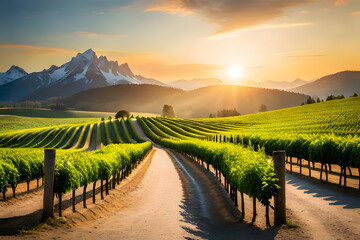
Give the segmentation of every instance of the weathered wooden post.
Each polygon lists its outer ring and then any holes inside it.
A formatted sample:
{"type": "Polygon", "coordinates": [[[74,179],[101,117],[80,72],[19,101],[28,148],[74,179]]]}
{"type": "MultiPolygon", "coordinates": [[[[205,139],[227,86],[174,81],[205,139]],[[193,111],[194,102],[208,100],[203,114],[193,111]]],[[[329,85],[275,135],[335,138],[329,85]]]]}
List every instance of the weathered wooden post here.
{"type": "Polygon", "coordinates": [[[285,152],[286,151],[283,150],[279,151],[274,151],[273,154],[274,169],[276,176],[279,180],[279,184],[280,188],[277,195],[274,199],[274,221],[275,225],[281,225],[285,223],[286,223],[286,204],[285,183],[285,152]]]}
{"type": "Polygon", "coordinates": [[[45,149],[44,153],[45,155],[44,159],[45,175],[44,195],[43,202],[43,220],[54,216],[54,188],[55,166],[55,157],[56,151],[53,149],[45,149]]]}

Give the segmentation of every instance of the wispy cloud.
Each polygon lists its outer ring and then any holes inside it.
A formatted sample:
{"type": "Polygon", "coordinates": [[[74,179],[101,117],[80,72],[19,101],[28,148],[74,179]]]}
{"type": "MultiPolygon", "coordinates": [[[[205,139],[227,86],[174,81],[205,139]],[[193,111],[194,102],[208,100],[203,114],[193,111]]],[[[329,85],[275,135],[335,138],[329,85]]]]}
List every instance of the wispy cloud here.
{"type": "Polygon", "coordinates": [[[92,37],[103,36],[120,36],[117,34],[101,33],[89,32],[88,32],[75,32],[78,34],[84,36],[92,37]]]}
{"type": "Polygon", "coordinates": [[[327,55],[323,54],[307,53],[291,52],[281,52],[274,55],[285,57],[292,58],[303,58],[320,57],[324,57],[327,55]]]}
{"type": "Polygon", "coordinates": [[[300,58],[315,57],[324,57],[327,55],[321,54],[306,54],[304,55],[288,55],[285,57],[296,58],[300,58]]]}
{"type": "Polygon", "coordinates": [[[241,29],[226,33],[220,34],[214,34],[205,38],[205,39],[214,40],[222,40],[228,38],[234,37],[239,34],[242,33],[246,32],[262,30],[273,29],[278,29],[287,28],[300,27],[307,26],[315,24],[314,22],[302,22],[298,23],[294,23],[278,24],[262,24],[257,26],[241,29]]]}
{"type": "Polygon", "coordinates": [[[335,0],[334,5],[337,6],[346,4],[351,2],[353,0],[335,0]]]}
{"type": "Polygon", "coordinates": [[[310,2],[318,1],[316,0],[250,0],[224,0],[220,1],[210,0],[155,0],[155,2],[149,5],[145,5],[145,11],[159,11],[171,14],[180,14],[184,15],[193,14],[197,14],[207,19],[212,22],[219,24],[220,26],[214,34],[222,34],[249,27],[261,24],[271,19],[285,15],[284,10],[290,7],[310,2]]]}
{"type": "Polygon", "coordinates": [[[360,16],[360,11],[354,11],[356,12],[351,12],[350,15],[353,16],[360,16]]]}
{"type": "Polygon", "coordinates": [[[25,53],[37,55],[67,55],[76,53],[76,51],[62,48],[50,47],[31,45],[12,44],[0,43],[0,48],[5,48],[16,49],[26,51],[25,53]]]}

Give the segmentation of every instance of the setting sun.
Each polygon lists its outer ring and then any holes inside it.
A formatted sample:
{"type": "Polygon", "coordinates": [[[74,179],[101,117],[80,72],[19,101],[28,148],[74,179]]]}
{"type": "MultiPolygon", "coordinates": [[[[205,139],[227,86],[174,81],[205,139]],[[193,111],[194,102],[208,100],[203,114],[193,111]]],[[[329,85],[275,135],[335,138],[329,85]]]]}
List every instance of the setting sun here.
{"type": "Polygon", "coordinates": [[[242,68],[239,68],[241,67],[234,65],[236,66],[230,66],[227,71],[227,74],[230,79],[235,80],[239,79],[243,76],[243,72],[242,68]]]}

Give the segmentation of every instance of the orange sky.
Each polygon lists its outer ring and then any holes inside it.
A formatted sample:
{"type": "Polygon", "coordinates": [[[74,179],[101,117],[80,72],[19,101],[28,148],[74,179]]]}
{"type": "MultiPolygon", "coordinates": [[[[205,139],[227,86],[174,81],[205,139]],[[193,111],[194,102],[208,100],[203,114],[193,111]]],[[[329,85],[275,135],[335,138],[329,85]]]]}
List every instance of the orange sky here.
{"type": "Polygon", "coordinates": [[[53,64],[59,65],[68,61],[78,52],[91,48],[99,55],[104,55],[113,60],[117,60],[121,63],[128,62],[134,73],[158,79],[165,82],[184,78],[189,79],[200,77],[216,77],[227,83],[241,83],[247,81],[262,81],[266,80],[289,81],[298,78],[310,80],[343,70],[360,70],[360,0],[275,0],[270,3],[266,0],[225,0],[220,2],[209,0],[181,0],[123,1],[121,6],[111,0],[103,6],[96,5],[94,1],[80,1],[72,5],[65,0],[63,5],[50,4],[36,9],[36,2],[28,6],[21,5],[23,11],[19,11],[18,1],[14,0],[11,4],[1,3],[0,12],[1,19],[0,30],[7,33],[0,36],[0,71],[5,71],[13,64],[22,67],[28,72],[44,70],[53,64]],[[243,75],[237,79],[230,79],[226,69],[235,65],[242,69],[243,75]],[[10,12],[17,10],[17,16],[13,17],[10,12]]]}

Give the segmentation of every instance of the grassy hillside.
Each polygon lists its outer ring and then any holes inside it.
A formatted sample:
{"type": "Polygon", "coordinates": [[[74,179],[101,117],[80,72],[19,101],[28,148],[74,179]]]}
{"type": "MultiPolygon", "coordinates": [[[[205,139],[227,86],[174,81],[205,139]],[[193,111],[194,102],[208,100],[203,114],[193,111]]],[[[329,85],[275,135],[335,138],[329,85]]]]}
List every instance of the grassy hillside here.
{"type": "Polygon", "coordinates": [[[190,91],[187,91],[151,85],[115,85],[115,86],[93,89],[76,94],[64,100],[65,105],[72,108],[84,110],[99,111],[113,111],[116,109],[123,108],[132,111],[161,113],[164,104],[169,104],[173,106],[177,117],[185,118],[194,117],[208,117],[210,113],[214,113],[225,108],[230,109],[236,108],[242,114],[257,113],[261,104],[266,104],[268,110],[272,110],[290,107],[297,106],[306,101],[307,97],[306,95],[272,89],[265,89],[259,88],[228,85],[222,85],[206,87],[190,91]]]}
{"type": "Polygon", "coordinates": [[[26,117],[6,115],[0,115],[0,133],[2,133],[21,130],[28,129],[47,127],[68,124],[82,124],[87,123],[94,122],[99,120],[99,118],[46,118],[26,117]]]}
{"type": "Polygon", "coordinates": [[[259,132],[280,133],[289,133],[306,134],[310,133],[321,134],[333,134],[342,136],[351,135],[360,135],[360,97],[346,98],[348,99],[335,100],[307,105],[267,112],[247,115],[236,117],[223,118],[205,119],[196,120],[205,123],[228,123],[237,124],[242,127],[239,131],[253,133],[259,132]]]}
{"type": "Polygon", "coordinates": [[[21,108],[3,108],[5,109],[0,109],[0,115],[11,115],[27,117],[48,118],[99,118],[108,116],[113,114],[114,113],[92,112],[70,111],[55,110],[43,109],[21,108]]]}
{"type": "Polygon", "coordinates": [[[360,168],[360,97],[337,100],[268,112],[236,117],[209,119],[191,119],[147,118],[137,118],[147,135],[156,142],[165,146],[187,152],[196,153],[204,148],[209,149],[209,154],[203,157],[210,163],[217,160],[216,156],[216,145],[205,145],[200,141],[191,139],[196,134],[202,139],[218,143],[233,143],[239,145],[247,146],[260,152],[264,151],[269,155],[278,150],[285,150],[288,156],[309,160],[314,163],[318,162],[323,165],[335,164],[341,166],[341,171],[345,172],[345,168],[350,167],[360,168]]]}
{"type": "MultiPolygon", "coordinates": [[[[33,128],[37,128],[48,127],[67,124],[78,124],[89,123],[98,121],[102,117],[115,116],[115,112],[97,112],[75,111],[65,111],[42,109],[32,109],[10,108],[0,109],[0,133],[6,133],[4,132],[14,131],[33,128]]],[[[138,116],[153,117],[157,116],[156,114],[132,112],[133,116],[138,116]]]]}

